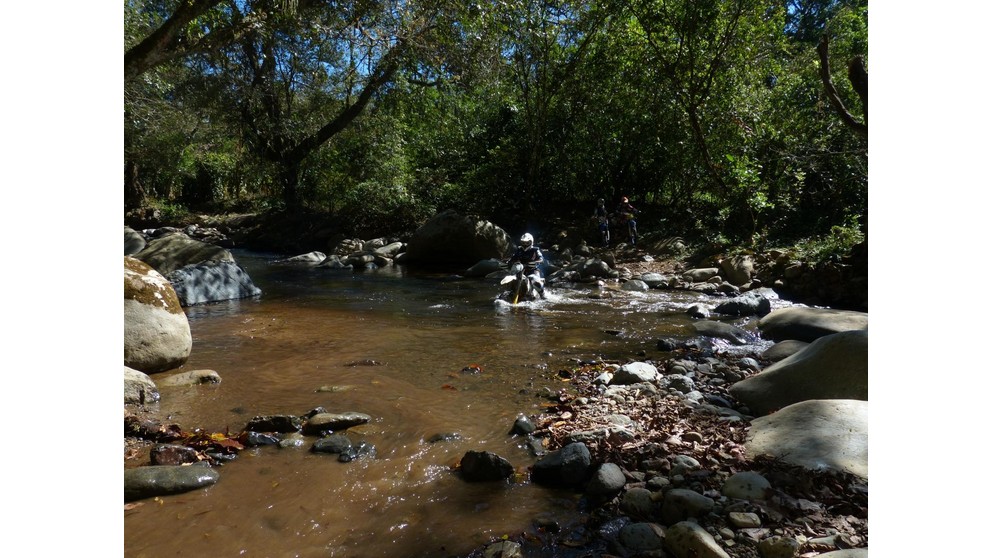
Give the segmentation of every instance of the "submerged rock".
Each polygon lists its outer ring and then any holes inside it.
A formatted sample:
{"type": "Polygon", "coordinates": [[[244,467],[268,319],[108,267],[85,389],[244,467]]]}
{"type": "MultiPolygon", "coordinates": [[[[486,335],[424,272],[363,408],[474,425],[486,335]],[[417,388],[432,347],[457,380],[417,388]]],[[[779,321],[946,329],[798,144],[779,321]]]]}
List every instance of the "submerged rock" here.
{"type": "Polygon", "coordinates": [[[172,465],[155,465],[128,469],[124,470],[124,498],[126,502],[157,496],[184,493],[214,484],[219,480],[219,472],[205,465],[176,466],[172,465]]]}

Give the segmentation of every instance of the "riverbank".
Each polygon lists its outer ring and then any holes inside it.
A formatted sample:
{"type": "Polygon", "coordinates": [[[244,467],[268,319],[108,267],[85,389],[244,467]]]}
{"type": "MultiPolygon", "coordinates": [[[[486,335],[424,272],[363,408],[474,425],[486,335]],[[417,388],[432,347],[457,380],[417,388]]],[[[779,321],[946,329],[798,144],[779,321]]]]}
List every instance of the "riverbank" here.
{"type": "MultiPolygon", "coordinates": [[[[612,497],[597,501],[586,494],[583,503],[586,520],[576,525],[544,521],[480,548],[471,555],[576,556],[588,555],[663,556],[666,548],[658,533],[691,518],[706,531],[690,533],[715,556],[813,556],[829,550],[867,546],[867,483],[846,475],[805,471],[773,460],[746,457],[743,446],[750,417],[728,394],[726,387],[771,364],[759,354],[723,354],[709,345],[668,346],[659,358],[643,363],[664,372],[663,376],[628,386],[611,386],[601,378],[616,373],[620,365],[640,361],[646,356],[633,353],[618,361],[577,362],[546,371],[562,388],[548,395],[547,410],[535,419],[534,435],[550,453],[576,441],[576,433],[607,433],[582,438],[594,465],[613,464],[622,474],[621,488],[612,497]],[[769,490],[758,498],[749,499],[726,495],[728,482],[740,473],[752,473],[767,481],[769,490]]],[[[674,243],[649,237],[636,249],[618,247],[597,254],[610,257],[623,276],[636,277],[646,273],[679,274],[699,264],[716,263],[716,259],[698,260],[666,252],[674,243]]],[[[166,441],[177,433],[195,433],[196,425],[155,424],[156,417],[126,412],[126,433],[142,434],[125,438],[125,469],[146,463],[153,441],[166,441]]],[[[220,445],[240,444],[243,433],[230,432],[223,436],[205,436],[220,445]]]]}

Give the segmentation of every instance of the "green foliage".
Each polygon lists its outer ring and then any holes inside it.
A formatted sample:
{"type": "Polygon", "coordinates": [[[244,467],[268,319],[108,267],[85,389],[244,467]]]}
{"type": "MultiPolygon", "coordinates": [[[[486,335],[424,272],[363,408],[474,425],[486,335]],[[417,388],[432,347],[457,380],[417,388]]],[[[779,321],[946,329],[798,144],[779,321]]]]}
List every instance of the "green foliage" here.
{"type": "Polygon", "coordinates": [[[801,259],[814,264],[829,261],[838,261],[849,253],[853,247],[865,240],[865,236],[859,221],[861,217],[851,216],[845,224],[832,226],[828,234],[821,236],[803,239],[797,242],[795,246],[798,255],[801,259]]]}
{"type": "MultiPolygon", "coordinates": [[[[317,4],[300,13],[277,13],[239,36],[237,41],[156,67],[125,87],[125,159],[137,163],[141,182],[151,197],[196,208],[271,207],[284,203],[287,176],[295,176],[301,205],[337,215],[355,234],[407,230],[447,207],[483,215],[498,222],[546,223],[575,211],[586,214],[599,196],[614,204],[626,194],[644,211],[643,233],[659,222],[669,234],[753,246],[823,238],[815,254],[848,244],[851,215],[867,215],[867,145],[843,126],[824,95],[815,47],[823,32],[831,37],[831,64],[842,101],[857,114],[859,100],[845,77],[848,59],[867,55],[867,2],[863,0],[801,0],[769,5],[755,0],[636,0],[593,0],[442,2],[317,4]],[[401,29],[409,39],[397,73],[373,95],[362,113],[318,146],[300,151],[300,144],[355,101],[370,73],[401,29]]],[[[134,44],[168,17],[170,3],[134,0],[125,3],[125,45],[134,44]]],[[[237,22],[235,10],[266,10],[270,4],[252,1],[221,5],[189,24],[188,38],[237,22]]]]}

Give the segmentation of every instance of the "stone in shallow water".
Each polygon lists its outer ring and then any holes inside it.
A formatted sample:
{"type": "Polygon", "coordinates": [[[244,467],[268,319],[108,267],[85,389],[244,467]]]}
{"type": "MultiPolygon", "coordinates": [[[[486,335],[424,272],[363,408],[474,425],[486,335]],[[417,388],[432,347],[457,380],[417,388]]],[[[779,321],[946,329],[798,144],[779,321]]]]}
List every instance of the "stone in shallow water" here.
{"type": "Polygon", "coordinates": [[[183,493],[214,484],[219,480],[219,472],[209,467],[201,465],[178,466],[166,465],[158,465],[126,469],[124,473],[124,495],[125,501],[132,501],[155,496],[183,493]]]}

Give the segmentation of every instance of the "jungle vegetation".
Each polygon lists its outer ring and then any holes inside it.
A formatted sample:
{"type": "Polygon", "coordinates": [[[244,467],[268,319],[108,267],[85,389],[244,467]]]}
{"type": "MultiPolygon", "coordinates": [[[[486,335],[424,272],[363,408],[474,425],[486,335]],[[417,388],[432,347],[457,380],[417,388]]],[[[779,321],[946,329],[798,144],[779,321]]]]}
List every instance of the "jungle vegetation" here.
{"type": "Polygon", "coordinates": [[[655,229],[690,238],[755,247],[830,239],[847,246],[862,241],[867,229],[867,0],[380,0],[124,0],[124,63],[125,211],[152,206],[175,212],[302,211],[330,214],[345,232],[363,237],[409,230],[447,207],[509,224],[588,218],[599,197],[614,205],[624,195],[642,210],[642,232],[655,229]]]}

